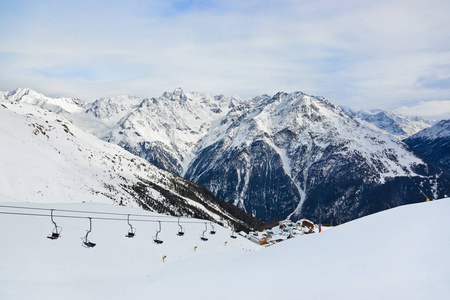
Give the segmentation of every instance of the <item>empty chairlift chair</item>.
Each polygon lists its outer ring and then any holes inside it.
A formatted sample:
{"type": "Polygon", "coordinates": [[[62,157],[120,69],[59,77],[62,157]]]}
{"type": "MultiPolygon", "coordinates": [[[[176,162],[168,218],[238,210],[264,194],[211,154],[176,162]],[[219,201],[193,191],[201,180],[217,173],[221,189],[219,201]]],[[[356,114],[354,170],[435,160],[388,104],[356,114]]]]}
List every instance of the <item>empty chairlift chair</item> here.
{"type": "Polygon", "coordinates": [[[210,232],[211,235],[214,235],[216,232],[212,222],[210,222],[210,224],[212,228],[210,232]]]}
{"type": "Polygon", "coordinates": [[[52,240],[58,239],[62,230],[62,228],[58,226],[57,225],[53,218],[53,213],[54,209],[51,209],[51,220],[54,225],[54,228],[51,234],[46,237],[52,240]]]}
{"type": "Polygon", "coordinates": [[[92,222],[90,216],[89,218],[90,224],[90,228],[87,232],[84,238],[82,238],[83,243],[82,244],[83,247],[87,248],[91,248],[96,246],[96,244],[89,241],[88,238],[89,233],[92,231],[92,222]]]}
{"type": "Polygon", "coordinates": [[[130,227],[130,228],[126,236],[125,237],[129,238],[133,238],[135,236],[136,228],[133,227],[130,223],[129,219],[130,215],[128,213],[127,220],[128,224],[130,227]]]}
{"type": "Polygon", "coordinates": [[[162,240],[158,239],[158,235],[161,231],[161,223],[162,222],[158,221],[159,225],[159,230],[156,232],[156,236],[153,237],[153,240],[155,244],[162,244],[163,242],[162,240]]]}
{"type": "Polygon", "coordinates": [[[205,221],[205,229],[202,234],[200,238],[201,238],[202,241],[208,241],[208,237],[207,239],[204,235],[206,231],[207,233],[207,224],[205,221]]]}
{"type": "Polygon", "coordinates": [[[234,230],[233,230],[230,236],[231,238],[236,239],[237,237],[234,230]]]}
{"type": "Polygon", "coordinates": [[[178,221],[179,230],[177,234],[179,236],[184,236],[184,230],[180,223],[180,218],[179,216],[178,221]]]}

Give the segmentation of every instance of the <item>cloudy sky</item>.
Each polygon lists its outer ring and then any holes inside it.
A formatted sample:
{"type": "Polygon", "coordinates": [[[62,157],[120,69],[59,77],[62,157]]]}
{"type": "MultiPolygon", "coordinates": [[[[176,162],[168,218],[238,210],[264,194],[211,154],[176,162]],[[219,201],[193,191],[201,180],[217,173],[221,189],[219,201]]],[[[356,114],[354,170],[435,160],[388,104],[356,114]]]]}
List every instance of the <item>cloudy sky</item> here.
{"type": "Polygon", "coordinates": [[[279,91],[302,91],[308,94],[324,96],[335,104],[349,106],[357,109],[370,108],[396,109],[401,106],[404,111],[418,111],[424,115],[450,113],[450,0],[408,0],[365,0],[219,1],[190,0],[150,1],[23,1],[0,0],[0,91],[9,91],[19,87],[30,87],[48,96],[77,97],[89,102],[100,97],[128,94],[146,97],[156,97],[165,91],[173,91],[177,86],[189,90],[246,98],[262,94],[273,94],[279,91]]]}

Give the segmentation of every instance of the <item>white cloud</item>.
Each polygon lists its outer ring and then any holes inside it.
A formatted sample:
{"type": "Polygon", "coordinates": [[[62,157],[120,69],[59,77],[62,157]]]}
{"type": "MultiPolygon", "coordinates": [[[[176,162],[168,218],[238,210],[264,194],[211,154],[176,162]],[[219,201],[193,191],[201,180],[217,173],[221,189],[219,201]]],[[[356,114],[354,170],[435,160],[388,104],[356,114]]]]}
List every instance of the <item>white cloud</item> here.
{"type": "Polygon", "coordinates": [[[446,119],[450,119],[450,100],[444,100],[440,101],[435,101],[421,102],[415,105],[411,106],[403,106],[396,109],[395,110],[403,114],[413,116],[420,116],[426,119],[435,120],[446,119]]]}
{"type": "Polygon", "coordinates": [[[450,98],[450,90],[446,88],[446,79],[450,77],[450,66],[442,63],[450,61],[449,17],[450,2],[445,0],[417,1],[307,1],[246,1],[242,2],[218,1],[201,2],[191,1],[113,1],[65,2],[59,5],[52,2],[40,1],[0,12],[0,48],[0,90],[9,90],[19,86],[26,86],[51,95],[67,95],[68,91],[74,91],[76,96],[90,100],[116,92],[149,97],[180,86],[186,89],[248,97],[258,94],[300,90],[310,94],[323,95],[335,103],[362,108],[379,107],[386,108],[419,101],[450,98]],[[433,71],[440,66],[438,77],[433,71]]]}

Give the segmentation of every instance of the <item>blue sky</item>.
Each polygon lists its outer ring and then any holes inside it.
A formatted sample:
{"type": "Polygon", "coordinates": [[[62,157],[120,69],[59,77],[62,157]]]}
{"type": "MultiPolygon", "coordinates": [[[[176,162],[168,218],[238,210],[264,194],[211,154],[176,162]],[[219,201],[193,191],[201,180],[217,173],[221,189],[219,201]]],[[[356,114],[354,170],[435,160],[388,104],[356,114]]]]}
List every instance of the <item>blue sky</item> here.
{"type": "Polygon", "coordinates": [[[0,90],[6,91],[21,87],[29,87],[49,96],[77,97],[90,102],[100,97],[130,94],[145,97],[156,97],[179,86],[190,91],[200,91],[214,94],[235,95],[245,98],[263,94],[273,94],[279,91],[302,91],[308,94],[324,96],[336,104],[359,108],[378,108],[391,109],[421,105],[450,99],[450,0],[414,1],[385,0],[373,1],[322,1],[318,0],[266,1],[0,1],[0,90]]]}

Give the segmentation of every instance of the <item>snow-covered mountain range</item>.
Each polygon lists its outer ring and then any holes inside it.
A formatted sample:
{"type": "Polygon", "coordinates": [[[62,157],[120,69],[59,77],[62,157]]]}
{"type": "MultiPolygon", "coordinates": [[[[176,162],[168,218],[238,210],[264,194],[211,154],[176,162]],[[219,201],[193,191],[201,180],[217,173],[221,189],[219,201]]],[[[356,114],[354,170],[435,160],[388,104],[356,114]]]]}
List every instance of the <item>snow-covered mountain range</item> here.
{"type": "Polygon", "coordinates": [[[47,98],[31,90],[19,89],[9,93],[4,93],[4,101],[31,103],[51,110],[65,117],[78,126],[106,141],[116,144],[164,169],[192,180],[205,186],[215,195],[266,221],[272,221],[287,218],[313,217],[318,207],[329,217],[345,211],[348,218],[354,218],[406,203],[423,201],[423,193],[434,199],[450,195],[449,179],[438,169],[428,164],[411,152],[407,146],[396,138],[380,132],[367,122],[322,98],[299,93],[279,93],[273,96],[264,95],[245,100],[235,97],[215,96],[178,89],[171,93],[167,92],[157,98],[144,99],[127,96],[100,99],[92,103],[85,103],[77,99],[56,98],[41,102],[33,99],[47,98]],[[61,108],[53,107],[58,101],[62,103],[61,108]]]}
{"type": "Polygon", "coordinates": [[[406,116],[394,111],[387,111],[378,109],[355,111],[346,107],[342,107],[347,113],[358,119],[358,121],[376,131],[393,136],[401,140],[419,132],[420,131],[433,125],[433,122],[414,116],[406,116]]]}
{"type": "Polygon", "coordinates": [[[343,210],[353,218],[405,203],[404,198],[419,201],[424,200],[417,188],[423,189],[433,198],[442,197],[450,192],[449,178],[437,178],[437,186],[430,186],[430,180],[440,174],[410,152],[405,145],[396,139],[369,129],[325,99],[309,96],[302,93],[280,93],[274,96],[263,96],[252,99],[247,105],[231,109],[227,116],[208,138],[201,141],[196,159],[190,165],[185,176],[206,186],[216,195],[241,207],[264,220],[278,219],[288,217],[295,219],[302,216],[313,217],[319,204],[324,207],[328,217],[343,210]],[[408,197],[403,196],[406,191],[408,197]]]}
{"type": "MultiPolygon", "coordinates": [[[[53,103],[45,101],[28,102],[22,101],[5,102],[0,103],[0,143],[1,147],[0,164],[2,168],[0,175],[0,193],[1,201],[58,203],[91,201],[145,208],[158,213],[208,219],[237,229],[250,228],[261,226],[259,221],[217,198],[201,186],[161,169],[113,144],[107,143],[80,129],[62,116],[41,107],[54,109],[53,103]]],[[[66,111],[74,111],[81,103],[59,98],[66,106],[66,111]]]]}
{"type": "Polygon", "coordinates": [[[425,129],[414,135],[413,135],[403,141],[427,159],[446,170],[450,175],[450,120],[441,120],[441,121],[429,128],[425,129]]]}

